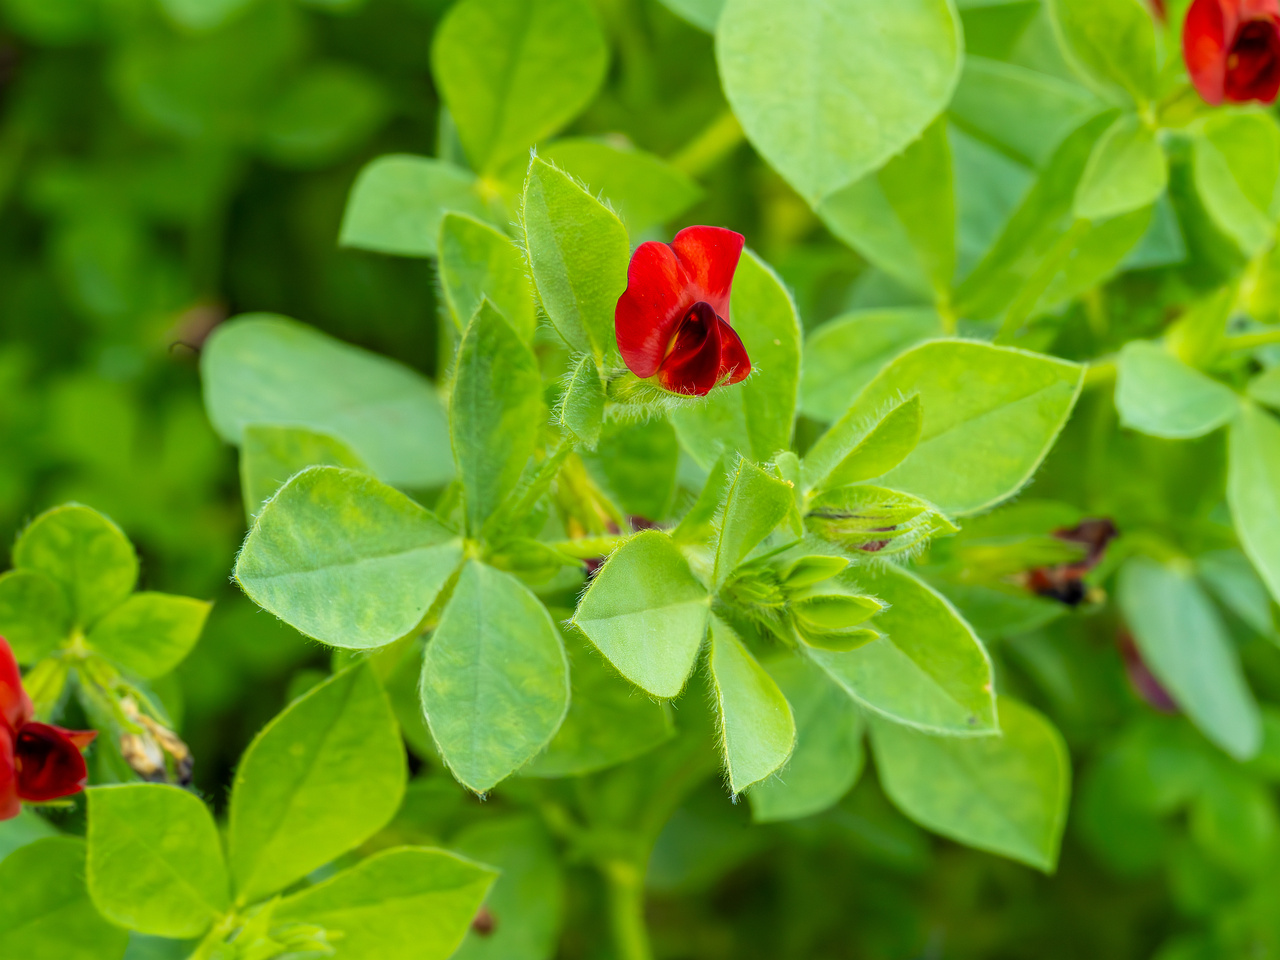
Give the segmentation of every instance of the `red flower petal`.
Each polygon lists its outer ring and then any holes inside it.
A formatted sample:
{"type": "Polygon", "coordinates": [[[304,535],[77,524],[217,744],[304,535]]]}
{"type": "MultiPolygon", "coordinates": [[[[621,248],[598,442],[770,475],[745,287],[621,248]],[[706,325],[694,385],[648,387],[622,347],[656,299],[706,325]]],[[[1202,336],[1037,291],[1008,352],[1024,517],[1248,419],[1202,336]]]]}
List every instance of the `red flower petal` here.
{"type": "Polygon", "coordinates": [[[0,821],[11,819],[20,813],[21,806],[18,798],[13,749],[13,736],[7,727],[0,725],[0,821]]]}
{"type": "Polygon", "coordinates": [[[659,382],[666,390],[692,396],[702,396],[708,393],[719,381],[722,352],[721,324],[709,303],[700,301],[691,308],[679,327],[671,352],[663,362],[658,372],[659,382]]]}
{"type": "Polygon", "coordinates": [[[1194,85],[1206,103],[1217,105],[1226,100],[1237,102],[1256,100],[1267,103],[1274,101],[1280,88],[1280,0],[1194,0],[1184,22],[1183,37],[1184,60],[1194,85]]]}
{"type": "Polygon", "coordinates": [[[694,299],[708,302],[716,314],[726,321],[730,321],[730,297],[732,281],[745,241],[742,235],[728,229],[706,226],[693,226],[680,231],[673,240],[672,247],[679,259],[687,282],[696,294],[694,299]]]}
{"type": "Polygon", "coordinates": [[[32,704],[22,685],[20,672],[10,646],[4,638],[0,636],[0,723],[6,724],[11,731],[16,731],[31,718],[33,711],[32,704]]]}
{"type": "Polygon", "coordinates": [[[729,324],[720,319],[720,335],[722,340],[720,369],[718,375],[718,380],[726,380],[730,384],[735,384],[746,378],[751,373],[751,363],[741,339],[729,324]]]}
{"type": "Polygon", "coordinates": [[[17,791],[20,798],[27,801],[47,801],[78,793],[84,786],[87,779],[87,766],[75,742],[57,727],[41,723],[26,723],[18,733],[14,744],[17,772],[17,791]]]}

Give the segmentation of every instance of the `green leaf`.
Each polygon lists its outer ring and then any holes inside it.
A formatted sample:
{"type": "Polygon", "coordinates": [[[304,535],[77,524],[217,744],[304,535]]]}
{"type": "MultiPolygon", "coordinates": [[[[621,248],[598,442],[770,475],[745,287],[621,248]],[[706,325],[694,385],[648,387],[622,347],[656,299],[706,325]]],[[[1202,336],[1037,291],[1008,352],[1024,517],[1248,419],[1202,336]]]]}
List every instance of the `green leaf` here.
{"type": "Polygon", "coordinates": [[[570,706],[563,723],[547,748],[520,771],[522,775],[553,778],[584,775],[613,766],[641,755],[670,739],[676,733],[668,708],[636,695],[635,687],[618,676],[577,631],[569,631],[561,635],[570,661],[570,706]]]}
{"type": "Polygon", "coordinates": [[[796,738],[796,724],[787,700],[775,682],[746,649],[733,630],[713,614],[710,623],[710,664],[718,710],[723,753],[732,793],[736,795],[775,772],[790,757],[796,738]]]}
{"type": "Polygon", "coordinates": [[[331,939],[333,960],[446,960],[458,948],[497,874],[487,867],[442,850],[402,847],[379,852],[350,869],[281,900],[274,910],[274,921],[314,924],[341,936],[331,939]]]}
{"type": "Polygon", "coordinates": [[[1217,113],[1206,120],[1201,133],[1194,141],[1194,176],[1196,191],[1215,224],[1237,243],[1241,250],[1250,258],[1260,253],[1274,238],[1277,209],[1276,181],[1280,176],[1280,129],[1273,118],[1263,113],[1217,113]]]}
{"type": "Polygon", "coordinates": [[[199,937],[230,905],[229,879],[216,823],[202,801],[192,793],[164,784],[128,784],[93,788],[88,791],[88,845],[87,882],[94,904],[107,918],[124,927],[146,934],[177,939],[199,937]]]}
{"type": "Polygon", "coordinates": [[[765,462],[790,445],[797,402],[801,346],[801,334],[796,309],[782,281],[766,263],[749,250],[743,254],[734,278],[731,299],[732,325],[741,338],[756,373],[738,384],[717,388],[701,403],[679,407],[671,417],[683,444],[704,469],[709,469],[722,453],[738,453],[756,462],[765,462]]]}
{"type": "Polygon", "coordinates": [[[1157,91],[1157,49],[1155,21],[1149,9],[1138,0],[1051,0],[1049,8],[1065,52],[1073,59],[1076,69],[1095,86],[1111,95],[1127,96],[1140,106],[1155,98],[1157,91]]]}
{"type": "Polygon", "coordinates": [[[407,777],[404,749],[391,705],[369,666],[361,663],[342,671],[293,702],[258,734],[244,754],[236,774],[231,798],[228,834],[229,860],[239,905],[250,904],[284,888],[363,842],[383,827],[398,810],[407,777]]]}
{"type": "Polygon", "coordinates": [[[1273,598],[1280,599],[1280,426],[1270,414],[1250,404],[1245,404],[1238,420],[1232,424],[1229,436],[1229,463],[1227,497],[1236,531],[1244,551],[1265,582],[1273,598]]]}
{"type": "Polygon", "coordinates": [[[1197,582],[1190,564],[1166,566],[1144,557],[1134,557],[1122,568],[1118,588],[1118,600],[1147,666],[1185,712],[1210,740],[1240,761],[1255,755],[1261,744],[1261,723],[1258,707],[1246,683],[1235,647],[1216,610],[1197,582]]]}
{"type": "Polygon", "coordinates": [[[133,546],[121,529],[105,516],[86,506],[67,504],[47,511],[36,518],[20,534],[13,550],[13,564],[16,569],[41,573],[61,587],[70,604],[73,623],[80,627],[88,627],[127,598],[133,590],[138,576],[138,561],[133,546]]]}
{"type": "Polygon", "coordinates": [[[434,385],[418,373],[391,360],[340,342],[298,322],[272,315],[252,313],[219,325],[203,346],[201,364],[206,408],[212,425],[228,443],[242,444],[246,427],[257,424],[297,426],[332,435],[347,444],[385,482],[412,487],[443,486],[453,475],[445,413],[434,385]]]}
{"type": "Polygon", "coordinates": [[[380,126],[388,112],[387,96],[380,85],[366,72],[341,63],[321,63],[311,67],[287,84],[264,117],[261,141],[262,152],[276,163],[306,169],[316,168],[335,163],[354,151],[380,126]]]}
{"type": "Polygon", "coordinates": [[[155,679],[171,672],[190,652],[199,638],[212,604],[192,598],[152,592],[135,593],[96,623],[85,638],[89,646],[128,671],[146,679],[155,679]]]}
{"type": "Polygon", "coordinates": [[[742,562],[792,511],[795,500],[792,485],[770,475],[749,461],[741,459],[731,475],[720,518],[713,565],[712,587],[723,585],[742,562]]]}
{"type": "Polygon", "coordinates": [[[449,846],[461,853],[498,868],[501,872],[485,903],[496,925],[486,936],[471,930],[452,960],[544,960],[555,955],[563,910],[563,884],[555,848],[539,821],[530,817],[511,817],[473,824],[452,839],[449,846]]]}
{"type": "Polygon", "coordinates": [[[468,529],[477,535],[517,483],[536,445],[545,414],[542,399],[542,383],[535,355],[502,315],[485,300],[469,323],[458,350],[449,414],[454,456],[466,501],[468,529]]]}
{"type": "Polygon", "coordinates": [[[751,143],[810,204],[874,170],[913,141],[946,106],[958,79],[962,45],[959,20],[953,6],[945,0],[900,0],[892,5],[871,7],[856,0],[793,0],[783,6],[769,0],[727,0],[716,31],[717,58],[725,92],[751,143]]]}
{"type": "Polygon", "coordinates": [[[488,213],[485,203],[480,199],[474,174],[443,160],[404,154],[388,154],[370,161],[360,172],[351,188],[341,226],[339,240],[340,245],[400,256],[435,257],[442,218],[447,211],[457,211],[484,218],[488,213]]]}
{"type": "Polygon", "coordinates": [[[1239,549],[1210,551],[1196,557],[1197,572],[1219,601],[1253,629],[1264,636],[1274,636],[1275,628],[1271,599],[1267,588],[1246,556],[1239,549]]]}
{"type": "Polygon", "coordinates": [[[956,526],[931,503],[896,490],[869,485],[855,484],[828,491],[809,500],[804,520],[805,527],[815,535],[850,551],[859,551],[883,557],[919,550],[931,537],[956,533],[956,526]]]}
{"type": "Polygon", "coordinates": [[[1249,397],[1273,410],[1280,410],[1280,367],[1273,367],[1259,374],[1249,382],[1247,390],[1249,397]]]}
{"type": "Polygon", "coordinates": [[[677,492],[676,486],[680,455],[680,447],[675,430],[667,420],[656,418],[641,422],[614,420],[605,422],[594,453],[581,456],[592,476],[624,513],[657,521],[666,517],[677,492]]]}
{"type": "Polygon", "coordinates": [[[458,780],[477,793],[483,793],[523,765],[550,742],[564,718],[569,705],[568,663],[557,628],[542,603],[514,577],[472,560],[465,567],[425,653],[421,692],[430,730],[446,764],[458,780]]]}
{"type": "Polygon", "coordinates": [[[920,442],[902,463],[878,479],[881,485],[916,495],[933,503],[950,517],[985,511],[1015,493],[1029,481],[1053,443],[1075,404],[1083,379],[1083,367],[1039,354],[967,341],[943,340],[924,343],[899,356],[868,385],[845,415],[811,448],[804,461],[808,477],[829,476],[867,419],[899,397],[920,396],[924,417],[920,442]]]}
{"type": "Polygon", "coordinates": [[[1136,340],[1125,344],[1118,357],[1115,401],[1122,425],[1150,435],[1170,439],[1185,439],[1202,436],[1229,422],[1241,408],[1237,396],[1230,388],[1185,364],[1158,343],[1136,340]]]}
{"type": "Polygon", "coordinates": [[[883,600],[888,606],[874,621],[885,636],[851,652],[806,651],[857,703],[893,721],[937,734],[982,735],[997,730],[991,662],[983,646],[966,622],[948,601],[912,574],[894,565],[852,568],[840,577],[856,590],[883,600]]]}
{"type": "Polygon", "coordinates": [[[1155,132],[1144,124],[1136,115],[1128,114],[1117,119],[1095,144],[1075,193],[1074,212],[1078,218],[1089,220],[1103,220],[1149,206],[1164,192],[1168,182],[1168,164],[1155,132]]]}
{"type": "Polygon", "coordinates": [[[160,7],[173,23],[192,31],[206,31],[214,29],[224,24],[255,2],[255,0],[160,0],[160,7]]]}
{"type": "Polygon", "coordinates": [[[923,412],[918,394],[890,408],[878,421],[871,423],[862,435],[848,434],[849,450],[825,477],[806,477],[805,483],[820,491],[870,480],[883,475],[903,461],[919,443],[923,422],[923,412]]]}
{"type": "Polygon", "coordinates": [[[1001,728],[999,736],[968,738],[929,736],[895,724],[878,721],[871,723],[871,738],[881,783],[896,806],[920,825],[964,844],[1014,859],[1051,874],[1056,867],[1069,796],[1071,768],[1066,746],[1057,730],[1041,714],[1007,697],[999,698],[1001,728]]]}
{"type": "Polygon", "coordinates": [[[50,837],[25,846],[0,861],[0,887],[6,894],[0,901],[0,956],[18,958],[56,958],[60,960],[121,960],[128,946],[129,934],[103,918],[90,901],[84,880],[86,852],[84,840],[68,837],[50,837]]]}
{"type": "Polygon", "coordinates": [[[569,374],[565,384],[559,415],[559,423],[589,448],[594,448],[599,441],[604,420],[605,393],[598,369],[593,358],[584,355],[569,374]]]}
{"type": "Polygon", "coordinates": [[[674,219],[702,198],[703,190],[684,173],[654,155],[641,150],[593,139],[576,138],[553,141],[541,150],[541,156],[585,184],[592,193],[601,196],[617,212],[630,234],[639,235],[674,219]]]}
{"type": "Polygon", "coordinates": [[[7,639],[19,663],[32,664],[53,652],[68,640],[73,622],[66,592],[53,579],[35,570],[12,570],[0,576],[0,635],[7,639]]]}
{"type": "Polygon", "coordinates": [[[347,443],[330,434],[306,428],[265,424],[248,424],[243,428],[240,456],[241,489],[247,517],[251,520],[259,513],[263,505],[294,475],[309,466],[337,466],[367,472],[366,464],[347,443]]]}
{"type": "Polygon", "coordinates": [[[237,559],[234,576],[250,599],[306,634],[333,646],[361,649],[383,646],[416,629],[461,561],[461,540],[440,524],[432,514],[401,493],[365,475],[334,467],[311,467],[294,477],[260,512],[237,559]]]}
{"type": "Polygon", "coordinates": [[[832,233],[911,290],[930,295],[946,296],[956,269],[957,224],[954,184],[946,118],[936,119],[921,136],[879,170],[827,196],[816,210],[832,233]]]}
{"type": "Polygon", "coordinates": [[[462,332],[486,298],[507,320],[523,340],[532,341],[537,321],[532,288],[522,252],[508,237],[493,227],[467,214],[449,212],[442,218],[439,245],[439,277],[446,305],[457,329],[462,332]]]}
{"type": "Polygon", "coordinates": [[[800,391],[800,409],[807,417],[824,422],[834,422],[845,412],[858,394],[885,365],[916,344],[943,334],[942,324],[935,310],[922,308],[889,308],[850,313],[826,322],[811,333],[805,340],[800,391]]]}
{"type": "Polygon", "coordinates": [[[863,768],[865,757],[862,743],[863,721],[851,699],[819,668],[804,657],[791,656],[769,661],[765,665],[793,708],[797,730],[795,747],[788,763],[774,776],[757,784],[748,792],[754,821],[763,823],[800,818],[820,812],[834,805],[856,782],[863,768]]]}
{"type": "Polygon", "coordinates": [[[615,350],[614,315],[617,301],[626,288],[630,249],[627,232],[620,219],[565,173],[535,156],[529,167],[523,194],[522,220],[527,258],[541,303],[553,326],[575,351],[592,354],[598,365],[615,350]]]}
{"type": "Polygon", "coordinates": [[[660,0],[663,4],[679,16],[695,26],[699,27],[708,33],[714,34],[721,12],[725,4],[725,0],[660,0]]]}
{"type": "Polygon", "coordinates": [[[644,530],[617,549],[598,572],[578,606],[573,621],[623,676],[655,697],[666,699],[678,696],[691,670],[706,632],[711,599],[702,583],[694,576],[678,547],[665,532],[644,530]]]}
{"type": "Polygon", "coordinates": [[[438,88],[454,119],[462,143],[474,169],[491,172],[565,126],[593,100],[605,78],[609,55],[605,39],[590,5],[584,0],[463,0],[453,6],[436,31],[432,47],[432,69],[438,88]]]}

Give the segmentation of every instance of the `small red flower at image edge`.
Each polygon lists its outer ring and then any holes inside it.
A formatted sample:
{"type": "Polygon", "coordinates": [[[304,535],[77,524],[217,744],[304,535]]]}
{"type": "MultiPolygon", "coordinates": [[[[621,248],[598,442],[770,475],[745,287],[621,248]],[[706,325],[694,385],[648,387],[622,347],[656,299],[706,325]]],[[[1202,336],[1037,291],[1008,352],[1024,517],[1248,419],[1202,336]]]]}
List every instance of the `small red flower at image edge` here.
{"type": "Polygon", "coordinates": [[[22,801],[43,802],[70,796],[81,791],[87,780],[87,768],[81,752],[97,736],[95,731],[74,731],[34,721],[32,704],[22,685],[19,669],[8,642],[0,636],[0,821],[14,818],[20,813],[22,801]]]}
{"type": "Polygon", "coordinates": [[[695,225],[679,232],[670,245],[652,240],[639,245],[630,261],[627,287],[615,307],[615,329],[618,348],[628,368],[640,379],[654,378],[668,392],[690,396],[705,396],[716,385],[738,383],[751,373],[751,364],[741,340],[730,324],[729,306],[732,280],[744,245],[744,236],[728,229],[695,225]]]}
{"type": "Polygon", "coordinates": [[[1194,0],[1185,19],[1183,33],[1184,60],[1195,88],[1208,104],[1218,105],[1226,101],[1237,103],[1252,101],[1271,104],[1280,92],[1280,0],[1194,0]]]}

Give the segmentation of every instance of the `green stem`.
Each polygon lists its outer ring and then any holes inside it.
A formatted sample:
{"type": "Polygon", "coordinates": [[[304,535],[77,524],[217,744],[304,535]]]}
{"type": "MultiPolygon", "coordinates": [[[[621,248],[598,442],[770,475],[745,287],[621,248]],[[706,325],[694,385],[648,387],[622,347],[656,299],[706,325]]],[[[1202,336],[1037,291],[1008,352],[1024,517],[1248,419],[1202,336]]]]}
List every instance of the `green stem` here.
{"type": "Polygon", "coordinates": [[[1278,328],[1226,338],[1223,344],[1226,350],[1248,350],[1280,343],[1280,326],[1278,328]]]}
{"type": "Polygon", "coordinates": [[[224,944],[228,935],[235,930],[239,923],[239,918],[235,913],[230,913],[220,919],[200,942],[193,953],[189,956],[188,960],[207,960],[214,955],[215,950],[224,944]]]}
{"type": "Polygon", "coordinates": [[[695,178],[702,176],[735,150],[745,139],[743,128],[734,114],[727,109],[717,117],[698,135],[670,159],[671,164],[689,176],[695,178]]]}
{"type": "Polygon", "coordinates": [[[1087,232],[1091,225],[1088,220],[1076,220],[1057,240],[1035,270],[1009,308],[994,341],[997,345],[1007,345],[1013,340],[1033,311],[1072,249],[1082,236],[1087,232]]]}
{"type": "Polygon", "coordinates": [[[579,559],[591,559],[609,555],[619,545],[629,537],[624,535],[588,537],[550,542],[549,546],[565,555],[579,559]]]}
{"type": "Polygon", "coordinates": [[[644,871],[634,863],[614,860],[601,865],[601,869],[607,884],[611,930],[615,949],[616,960],[651,960],[652,956],[645,922],[644,871]]]}

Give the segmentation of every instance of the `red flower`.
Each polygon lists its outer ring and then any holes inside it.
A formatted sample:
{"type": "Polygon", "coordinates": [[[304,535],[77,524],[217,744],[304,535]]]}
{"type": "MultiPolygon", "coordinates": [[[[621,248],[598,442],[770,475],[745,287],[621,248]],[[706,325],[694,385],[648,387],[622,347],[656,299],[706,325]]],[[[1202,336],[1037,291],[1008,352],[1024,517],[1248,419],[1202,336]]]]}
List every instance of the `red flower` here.
{"type": "Polygon", "coordinates": [[[750,373],[751,365],[744,346],[728,322],[731,284],[745,239],[740,234],[723,228],[696,226],[679,231],[671,245],[652,241],[639,245],[630,262],[627,288],[617,302],[615,321],[617,343],[626,365],[637,377],[655,377],[664,390],[701,397],[721,382],[738,383],[750,373]]]}
{"type": "Polygon", "coordinates": [[[87,779],[87,770],[81,751],[96,737],[96,732],[73,731],[34,721],[32,704],[22,685],[19,670],[8,643],[0,636],[0,821],[14,818],[20,811],[20,800],[42,802],[79,793],[87,779]]]}
{"type": "Polygon", "coordinates": [[[1196,89],[1207,103],[1217,106],[1225,100],[1238,103],[1254,100],[1264,103],[1274,102],[1280,89],[1280,0],[1194,0],[1184,21],[1183,40],[1184,59],[1196,89]]]}

